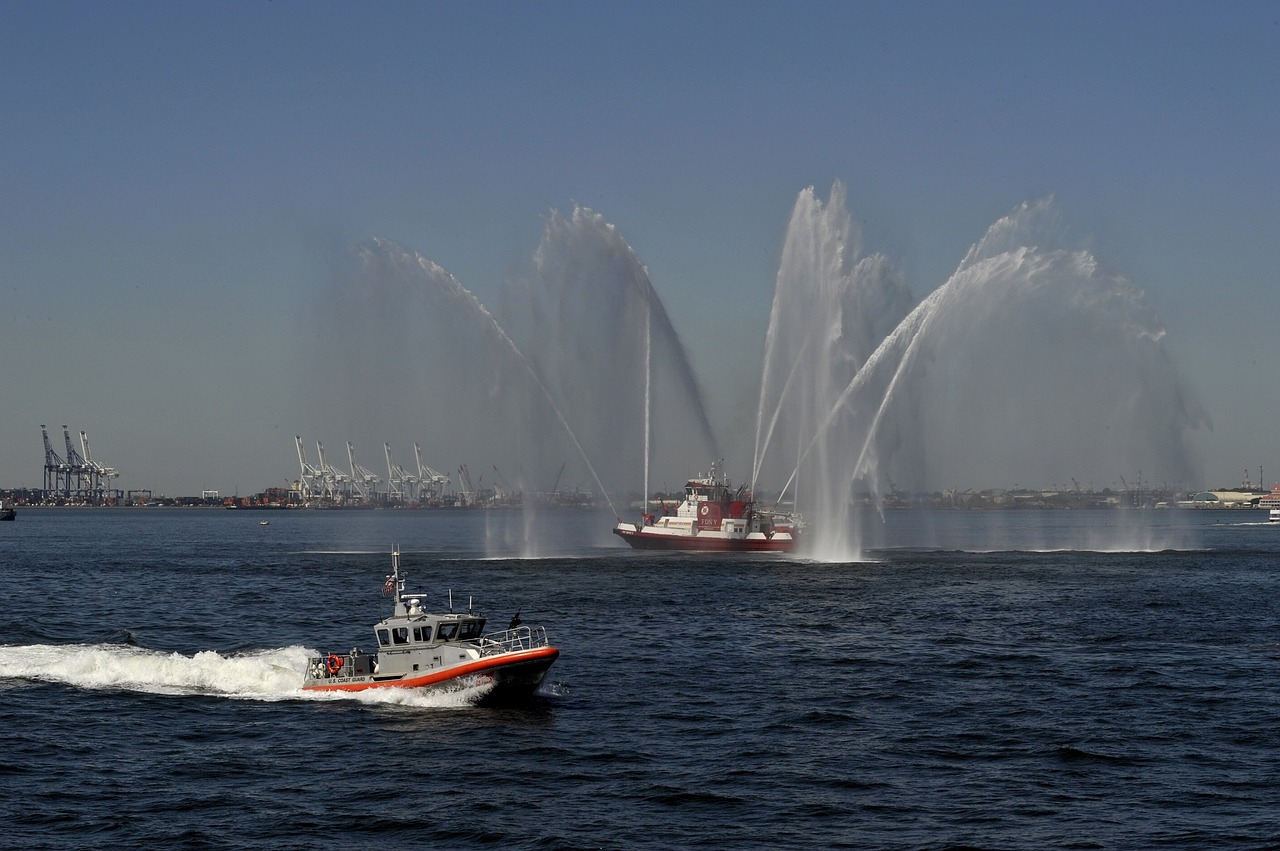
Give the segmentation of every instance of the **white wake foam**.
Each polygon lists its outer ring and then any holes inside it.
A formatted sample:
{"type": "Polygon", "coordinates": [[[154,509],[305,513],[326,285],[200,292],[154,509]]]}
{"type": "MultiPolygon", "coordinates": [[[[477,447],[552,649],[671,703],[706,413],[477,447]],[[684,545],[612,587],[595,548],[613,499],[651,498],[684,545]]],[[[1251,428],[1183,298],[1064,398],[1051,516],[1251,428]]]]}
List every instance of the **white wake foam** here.
{"type": "Polygon", "coordinates": [[[0,646],[0,680],[30,680],[59,683],[88,690],[121,690],[155,694],[215,696],[258,701],[304,700],[355,700],[359,702],[429,708],[464,708],[472,705],[483,692],[480,688],[428,691],[413,689],[375,689],[358,692],[304,692],[300,687],[307,659],[318,652],[298,645],[226,655],[204,650],[191,656],[112,644],[89,645],[46,645],[0,646]]]}

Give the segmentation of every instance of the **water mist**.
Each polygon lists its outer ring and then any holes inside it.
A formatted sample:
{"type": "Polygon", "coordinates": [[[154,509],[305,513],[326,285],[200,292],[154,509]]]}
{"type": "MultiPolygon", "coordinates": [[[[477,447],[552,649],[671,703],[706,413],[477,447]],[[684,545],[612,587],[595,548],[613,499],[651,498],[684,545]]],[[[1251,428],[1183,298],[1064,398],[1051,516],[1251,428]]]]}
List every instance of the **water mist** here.
{"type": "Polygon", "coordinates": [[[826,206],[802,191],[789,227],[768,334],[757,423],[756,478],[782,476],[784,490],[809,520],[808,553],[824,560],[862,559],[887,489],[923,490],[949,486],[1000,487],[1023,481],[1052,483],[1073,478],[1106,481],[1133,469],[1154,470],[1171,482],[1191,474],[1186,432],[1208,422],[1203,410],[1181,383],[1164,347],[1164,330],[1137,288],[1118,276],[1106,273],[1088,251],[1063,245],[1063,229],[1049,200],[1025,204],[998,222],[970,250],[953,275],[898,321],[907,292],[880,256],[858,258],[842,187],[837,183],[826,206]]]}

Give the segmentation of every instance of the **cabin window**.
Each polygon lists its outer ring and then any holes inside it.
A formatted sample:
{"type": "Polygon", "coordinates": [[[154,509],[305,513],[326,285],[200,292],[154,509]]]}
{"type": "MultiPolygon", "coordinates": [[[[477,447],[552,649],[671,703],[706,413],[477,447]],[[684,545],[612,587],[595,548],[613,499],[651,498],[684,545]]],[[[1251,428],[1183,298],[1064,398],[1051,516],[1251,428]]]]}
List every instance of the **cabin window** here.
{"type": "Polygon", "coordinates": [[[398,627],[393,630],[393,638],[395,644],[406,644],[408,641],[408,627],[398,627]]]}
{"type": "Polygon", "coordinates": [[[376,631],[378,636],[379,644],[384,646],[390,643],[389,631],[385,629],[380,629],[376,631]]]}
{"type": "Polygon", "coordinates": [[[480,621],[469,621],[462,624],[461,632],[459,637],[463,640],[473,639],[479,637],[484,623],[480,621]]]}
{"type": "Polygon", "coordinates": [[[413,631],[415,641],[427,642],[431,642],[432,626],[425,626],[423,627],[415,627],[413,631]]]}
{"type": "Polygon", "coordinates": [[[437,632],[438,638],[443,641],[449,641],[454,639],[458,631],[458,623],[449,623],[447,624],[441,624],[437,632]]]}

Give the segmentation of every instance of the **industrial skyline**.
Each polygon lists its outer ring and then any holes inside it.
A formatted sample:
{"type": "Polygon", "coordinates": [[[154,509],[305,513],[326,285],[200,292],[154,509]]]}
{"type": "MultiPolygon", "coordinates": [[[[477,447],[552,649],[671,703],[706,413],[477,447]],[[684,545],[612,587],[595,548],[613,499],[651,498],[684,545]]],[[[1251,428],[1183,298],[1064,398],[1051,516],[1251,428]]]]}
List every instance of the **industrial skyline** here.
{"type": "MultiPolygon", "coordinates": [[[[564,464],[549,488],[521,479],[513,483],[495,466],[474,480],[467,464],[461,464],[449,475],[426,464],[420,442],[413,443],[413,468],[407,468],[395,461],[391,443],[383,442],[386,476],[357,462],[353,441],[345,441],[346,469],[329,461],[323,442],[317,439],[311,456],[301,435],[295,435],[296,466],[283,484],[264,484],[249,489],[243,496],[267,495],[293,506],[332,507],[373,505],[437,507],[520,506],[526,498],[538,504],[566,507],[595,507],[601,502],[589,489],[563,482],[564,464]]],[[[1115,483],[1079,482],[1013,483],[1003,488],[949,488],[934,493],[933,507],[1011,507],[1038,498],[1040,507],[1151,507],[1163,500],[1213,492],[1239,495],[1267,493],[1266,468],[1259,464],[1256,482],[1246,467],[1239,482],[1190,483],[1143,482],[1141,470],[1132,483],[1120,472],[1115,483]],[[992,494],[1016,494],[1005,499],[992,494]]],[[[50,439],[47,425],[41,425],[44,453],[44,477],[41,489],[0,482],[0,492],[42,492],[40,501],[50,504],[135,504],[159,498],[214,505],[241,494],[208,489],[166,493],[140,483],[115,488],[122,472],[92,457],[87,431],[80,430],[77,450],[68,426],[62,425],[64,453],[60,455],[50,439]]],[[[922,494],[891,493],[885,503],[895,508],[921,504],[922,494]]],[[[678,493],[679,484],[664,483],[649,495],[678,493]]]]}

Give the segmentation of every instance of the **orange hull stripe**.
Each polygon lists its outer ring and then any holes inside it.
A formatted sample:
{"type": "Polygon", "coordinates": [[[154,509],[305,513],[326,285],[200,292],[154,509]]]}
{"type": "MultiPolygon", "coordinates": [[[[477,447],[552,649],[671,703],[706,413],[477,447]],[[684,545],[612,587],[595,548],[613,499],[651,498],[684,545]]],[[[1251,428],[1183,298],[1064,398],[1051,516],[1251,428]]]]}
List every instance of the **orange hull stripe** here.
{"type": "Polygon", "coordinates": [[[468,675],[505,667],[511,664],[547,658],[552,661],[559,656],[559,650],[551,646],[494,657],[485,658],[421,676],[411,677],[383,682],[371,682],[310,686],[303,688],[308,691],[357,691],[372,688],[393,687],[412,688],[432,685],[468,675]]]}

